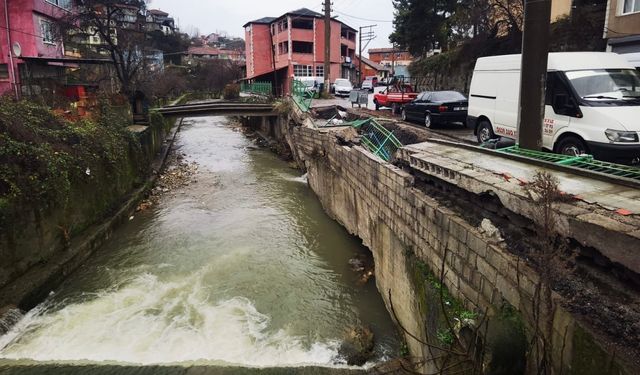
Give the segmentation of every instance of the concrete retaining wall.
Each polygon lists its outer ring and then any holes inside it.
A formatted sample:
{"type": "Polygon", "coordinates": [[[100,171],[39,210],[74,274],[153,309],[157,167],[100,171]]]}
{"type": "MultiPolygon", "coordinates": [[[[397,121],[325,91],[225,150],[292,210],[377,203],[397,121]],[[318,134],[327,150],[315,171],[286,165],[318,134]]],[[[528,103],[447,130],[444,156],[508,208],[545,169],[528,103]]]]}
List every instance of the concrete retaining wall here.
{"type": "Polygon", "coordinates": [[[170,145],[164,143],[165,139],[174,137],[177,129],[171,130],[171,124],[160,117],[149,126],[133,126],[129,129],[139,139],[141,150],[130,149],[123,165],[115,166],[120,169],[117,179],[100,171],[93,171],[90,183],[71,187],[72,197],[66,207],[53,207],[46,215],[30,217],[26,220],[29,224],[21,228],[21,236],[10,247],[3,244],[2,254],[6,254],[12,248],[16,250],[15,262],[2,264],[3,277],[0,283],[0,316],[16,308],[26,311],[38,304],[61,282],[90,256],[107,239],[118,224],[127,219],[153,182],[164,161],[170,145]],[[69,240],[65,239],[61,231],[62,225],[72,227],[69,240]]]}
{"type": "MultiPolygon", "coordinates": [[[[437,303],[424,295],[424,280],[416,280],[411,273],[417,258],[436,274],[443,266],[445,273],[444,284],[455,297],[461,300],[467,309],[496,315],[505,304],[521,312],[527,326],[534,326],[533,322],[525,320],[531,317],[532,297],[538,278],[537,274],[521,262],[502,245],[496,244],[463,218],[414,186],[414,177],[393,165],[382,161],[361,147],[351,147],[340,145],[331,131],[314,129],[308,119],[301,117],[296,120],[304,126],[282,121],[270,123],[280,129],[269,132],[288,142],[299,164],[307,170],[310,184],[328,214],[340,223],[351,233],[359,237],[372,252],[375,260],[375,273],[377,286],[390,312],[392,302],[399,324],[423,341],[433,341],[427,334],[434,329],[426,323],[429,319],[424,305],[437,303]]],[[[627,373],[588,332],[565,311],[559,307],[553,319],[554,345],[565,350],[554,353],[556,362],[562,362],[568,373],[619,374],[627,373]]],[[[420,358],[430,358],[426,346],[405,334],[410,354],[420,358]]]]}

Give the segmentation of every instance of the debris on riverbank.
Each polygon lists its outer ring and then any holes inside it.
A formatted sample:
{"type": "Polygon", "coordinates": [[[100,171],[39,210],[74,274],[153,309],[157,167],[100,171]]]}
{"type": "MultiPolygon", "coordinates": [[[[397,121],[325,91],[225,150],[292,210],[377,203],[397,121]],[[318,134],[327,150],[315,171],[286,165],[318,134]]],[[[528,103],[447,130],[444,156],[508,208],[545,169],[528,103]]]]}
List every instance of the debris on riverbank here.
{"type": "Polygon", "coordinates": [[[155,185],[151,191],[147,199],[143,200],[137,207],[136,212],[144,211],[158,204],[162,196],[174,192],[180,188],[188,186],[193,183],[197,182],[197,176],[199,169],[197,162],[190,162],[186,161],[186,154],[174,151],[172,151],[168,157],[166,167],[159,177],[155,185]]]}

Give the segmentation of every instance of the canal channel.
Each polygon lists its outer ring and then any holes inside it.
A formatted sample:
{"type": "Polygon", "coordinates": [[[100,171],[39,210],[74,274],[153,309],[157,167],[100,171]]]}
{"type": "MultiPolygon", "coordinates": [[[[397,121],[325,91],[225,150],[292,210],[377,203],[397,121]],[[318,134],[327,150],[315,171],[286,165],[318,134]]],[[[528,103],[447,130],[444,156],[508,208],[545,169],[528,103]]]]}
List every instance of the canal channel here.
{"type": "Polygon", "coordinates": [[[349,260],[367,255],[368,249],[325,214],[318,200],[298,172],[267,150],[258,147],[222,117],[198,117],[185,120],[175,144],[176,151],[189,163],[197,163],[198,169],[191,184],[165,195],[157,206],[137,213],[113,235],[88,263],[75,273],[43,303],[28,313],[6,334],[0,338],[0,366],[27,360],[54,362],[122,363],[135,365],[204,363],[208,365],[263,367],[314,365],[333,367],[345,365],[339,348],[354,327],[369,327],[376,336],[373,363],[397,356],[399,345],[395,328],[372,279],[362,285],[359,274],[353,270],[349,260]]]}

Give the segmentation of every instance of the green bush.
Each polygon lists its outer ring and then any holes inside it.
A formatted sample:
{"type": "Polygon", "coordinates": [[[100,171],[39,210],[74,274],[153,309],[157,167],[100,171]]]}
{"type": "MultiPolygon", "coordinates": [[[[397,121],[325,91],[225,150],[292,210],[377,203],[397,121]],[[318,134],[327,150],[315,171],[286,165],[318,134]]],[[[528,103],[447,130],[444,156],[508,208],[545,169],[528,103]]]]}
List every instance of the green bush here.
{"type": "Polygon", "coordinates": [[[107,103],[100,103],[100,115],[94,120],[67,121],[51,112],[47,107],[27,101],[16,102],[9,98],[3,96],[0,100],[0,228],[2,228],[23,210],[28,209],[43,212],[51,207],[62,206],[70,199],[71,188],[74,182],[85,181],[92,178],[92,171],[100,171],[108,176],[116,176],[120,171],[116,169],[124,164],[132,145],[139,148],[139,142],[124,128],[127,120],[112,111],[107,103]]]}

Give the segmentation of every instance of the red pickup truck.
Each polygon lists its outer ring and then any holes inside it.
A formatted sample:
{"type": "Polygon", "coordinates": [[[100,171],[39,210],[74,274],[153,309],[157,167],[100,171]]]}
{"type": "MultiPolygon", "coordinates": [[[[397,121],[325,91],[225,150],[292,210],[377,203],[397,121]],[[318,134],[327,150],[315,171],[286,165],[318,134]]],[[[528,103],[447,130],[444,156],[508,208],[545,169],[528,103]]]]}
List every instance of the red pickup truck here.
{"type": "Polygon", "coordinates": [[[374,95],[374,101],[376,111],[381,107],[391,107],[394,114],[400,113],[401,106],[412,101],[417,97],[418,93],[414,91],[410,85],[405,85],[403,86],[390,86],[384,90],[374,95]]]}

